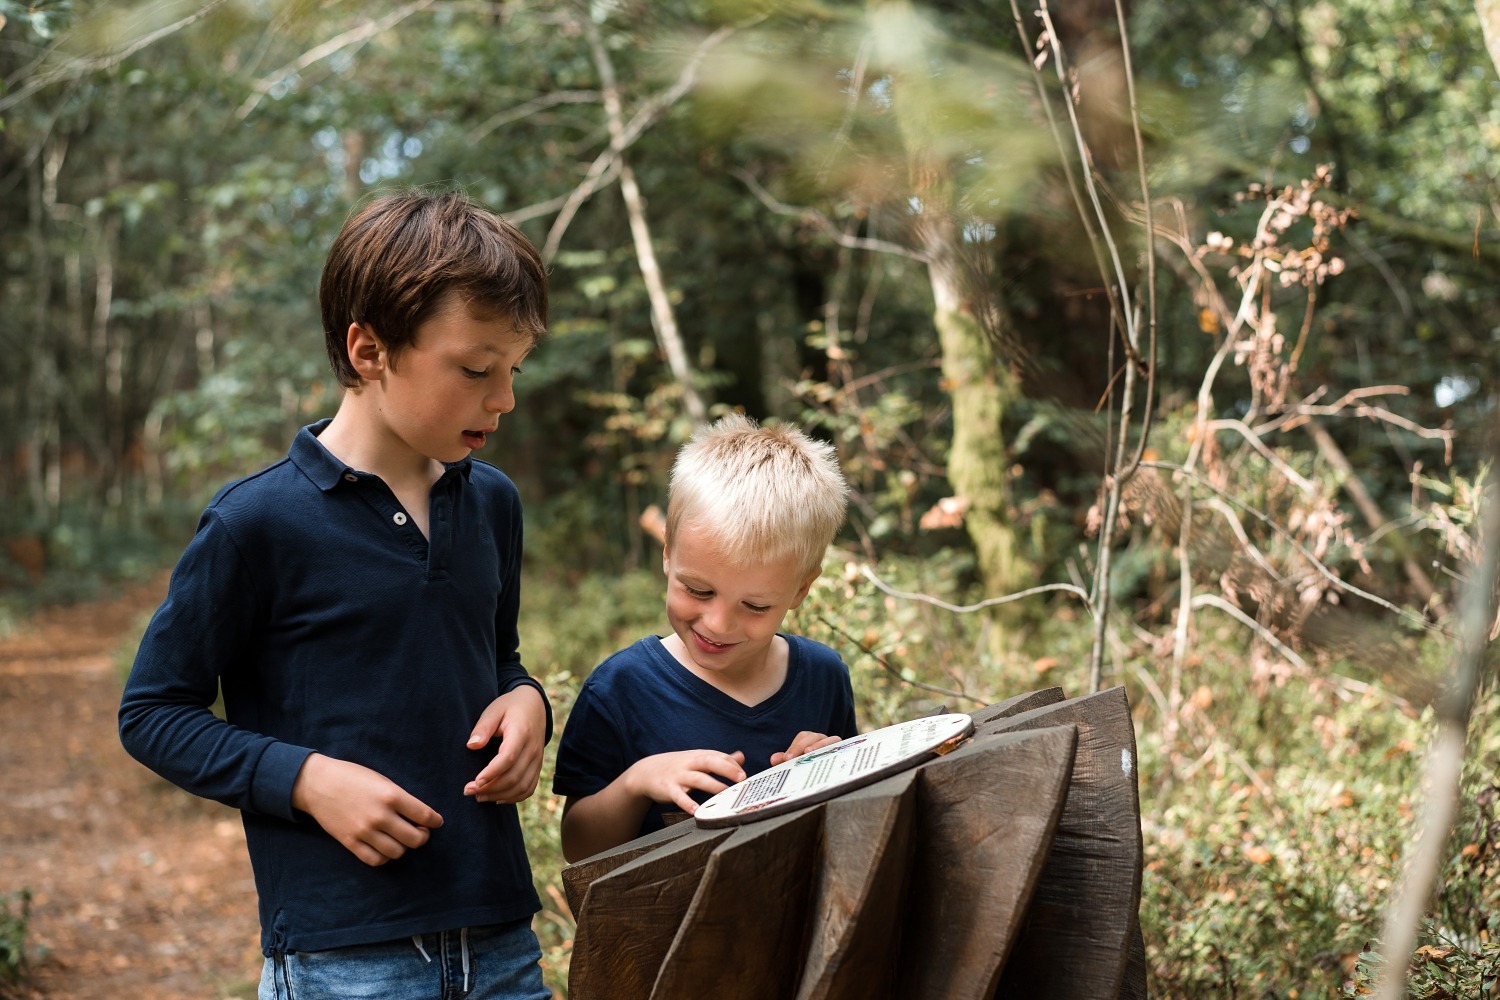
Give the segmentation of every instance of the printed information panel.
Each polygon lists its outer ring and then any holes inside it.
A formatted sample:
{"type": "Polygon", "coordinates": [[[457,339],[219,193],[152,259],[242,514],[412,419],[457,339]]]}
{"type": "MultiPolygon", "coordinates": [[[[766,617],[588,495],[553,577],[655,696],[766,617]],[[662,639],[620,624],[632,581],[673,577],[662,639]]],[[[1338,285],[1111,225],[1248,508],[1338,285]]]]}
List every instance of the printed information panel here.
{"type": "Polygon", "coordinates": [[[884,778],[946,751],[973,732],[973,720],[967,714],[945,714],[921,718],[862,734],[793,759],[752,776],[716,794],[699,807],[694,818],[703,827],[722,827],[771,816],[816,803],[884,778]]]}

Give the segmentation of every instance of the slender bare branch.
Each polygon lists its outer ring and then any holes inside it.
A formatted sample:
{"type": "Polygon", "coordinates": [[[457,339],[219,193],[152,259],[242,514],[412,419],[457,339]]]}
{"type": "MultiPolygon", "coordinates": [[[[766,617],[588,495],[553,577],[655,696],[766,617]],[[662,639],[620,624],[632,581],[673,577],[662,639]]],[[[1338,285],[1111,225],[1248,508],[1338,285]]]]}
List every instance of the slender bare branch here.
{"type": "Polygon", "coordinates": [[[639,265],[649,298],[653,325],[659,343],[683,394],[683,401],[690,417],[698,424],[707,418],[707,408],[695,385],[695,376],[688,359],[656,254],[642,196],[625,156],[623,116],[619,90],[612,62],[593,17],[585,15],[579,18],[587,37],[602,84],[602,94],[613,154],[620,165],[620,185],[639,265]]]}
{"type": "Polygon", "coordinates": [[[1375,604],[1411,622],[1426,631],[1434,631],[1444,635],[1452,635],[1447,629],[1385,599],[1354,586],[1343,580],[1314,555],[1284,527],[1267,515],[1215,486],[1183,466],[1159,461],[1142,461],[1142,467],[1165,469],[1190,479],[1193,483],[1218,495],[1236,507],[1248,513],[1280,535],[1302,555],[1317,574],[1329,582],[1335,589],[1375,604]]]}
{"type": "Polygon", "coordinates": [[[1478,525],[1480,556],[1469,586],[1465,589],[1460,618],[1461,639],[1449,681],[1435,705],[1437,726],[1426,760],[1424,787],[1427,793],[1422,816],[1397,895],[1388,912],[1380,948],[1385,963],[1377,1000],[1400,1000],[1407,996],[1407,972],[1421,923],[1439,875],[1458,805],[1468,725],[1479,684],[1482,678],[1491,625],[1495,618],[1495,586],[1500,555],[1500,499],[1491,483],[1478,525]]]}
{"type": "MultiPolygon", "coordinates": [[[[538,202],[504,214],[508,220],[515,224],[561,211],[567,211],[570,218],[580,204],[593,192],[614,182],[619,176],[621,161],[613,156],[603,156],[594,162],[601,167],[602,173],[599,177],[590,177],[568,193],[543,202],[538,202]]],[[[544,257],[549,263],[552,257],[544,257]]]]}
{"type": "Polygon", "coordinates": [[[979,706],[987,705],[990,699],[978,697],[961,690],[946,689],[907,677],[885,658],[836,623],[825,616],[820,615],[816,618],[832,631],[839,635],[876,661],[885,670],[903,684],[933,693],[967,700],[979,706]]]}
{"type": "Polygon", "coordinates": [[[1007,603],[1043,593],[1059,591],[1071,593],[1078,597],[1092,616],[1094,611],[1087,592],[1082,588],[1072,584],[1048,584],[1030,588],[1019,592],[987,599],[972,605],[955,605],[930,595],[896,590],[882,580],[867,566],[861,566],[860,571],[862,575],[884,593],[897,598],[922,602],[955,613],[964,614],[1007,603]]]}
{"type": "MultiPolygon", "coordinates": [[[[1065,138],[1053,112],[1052,103],[1040,70],[1040,58],[1030,60],[1038,99],[1059,150],[1059,161],[1064,173],[1066,187],[1073,201],[1076,212],[1088,238],[1110,307],[1112,326],[1117,324],[1124,328],[1120,318],[1121,308],[1115,287],[1107,280],[1108,268],[1103,247],[1094,220],[1085,207],[1081,190],[1074,173],[1065,138]]],[[[1013,18],[1025,52],[1029,54],[1042,44],[1040,40],[1035,47],[1026,29],[1017,0],[1010,0],[1013,18]]]]}
{"type": "Polygon", "coordinates": [[[589,90],[567,90],[547,93],[497,113],[469,131],[466,137],[469,142],[476,142],[502,126],[518,121],[552,107],[564,104],[592,103],[600,100],[600,92],[589,90]]]}
{"type": "Polygon", "coordinates": [[[1250,540],[1239,518],[1225,502],[1216,497],[1203,502],[1205,506],[1220,514],[1229,525],[1243,549],[1249,554],[1253,561],[1273,579],[1278,581],[1282,579],[1281,575],[1250,540]]]}
{"type": "Polygon", "coordinates": [[[344,49],[365,43],[414,14],[431,6],[435,0],[415,0],[377,20],[367,21],[335,36],[305,52],[297,58],[256,82],[250,95],[235,112],[235,119],[242,120],[250,115],[263,99],[277,84],[344,49]]]}
{"type": "MultiPolygon", "coordinates": [[[[0,97],[0,114],[26,100],[34,94],[58,82],[77,79],[89,73],[111,69],[147,47],[194,24],[228,0],[210,0],[205,5],[193,13],[130,41],[114,51],[90,57],[69,59],[56,68],[29,78],[26,83],[13,92],[0,97]]],[[[57,50],[53,48],[47,55],[53,55],[57,50]]]]}
{"type": "Polygon", "coordinates": [[[762,204],[777,214],[799,217],[816,225],[840,246],[896,255],[926,263],[930,261],[930,254],[888,241],[864,237],[855,237],[841,229],[823,213],[811,208],[791,206],[778,200],[765,189],[751,173],[736,167],[729,172],[742,181],[762,204]]]}
{"type": "MultiPolygon", "coordinates": [[[[1122,469],[1117,466],[1116,476],[1122,480],[1128,479],[1147,449],[1154,412],[1157,345],[1157,326],[1155,228],[1154,208],[1148,180],[1143,133],[1141,128],[1127,21],[1122,0],[1116,0],[1115,4],[1129,108],[1137,159],[1138,177],[1145,219],[1147,286],[1147,313],[1148,345],[1145,361],[1147,381],[1137,444],[1129,465],[1122,469]]],[[[1126,440],[1122,432],[1121,443],[1126,440]]]]}
{"type": "MultiPolygon", "coordinates": [[[[619,176],[621,168],[619,158],[665,111],[683,97],[693,86],[703,61],[711,51],[734,33],[735,27],[721,27],[701,41],[670,88],[644,102],[628,122],[621,124],[618,136],[611,131],[609,148],[599,154],[590,165],[583,180],[566,198],[541,250],[543,259],[549,261],[554,257],[565,233],[582,204],[606,183],[605,178],[619,176]]],[[[542,213],[535,210],[537,206],[529,206],[514,213],[511,217],[524,213],[528,219],[542,213]]],[[[586,12],[582,17],[591,24],[591,19],[586,12]]]]}
{"type": "MultiPolygon", "coordinates": [[[[1046,0],[1040,0],[1038,14],[1042,19],[1047,32],[1047,42],[1051,51],[1054,68],[1064,95],[1064,105],[1068,112],[1072,133],[1078,148],[1085,190],[1089,196],[1094,218],[1100,225],[1099,232],[1107,250],[1109,260],[1122,300],[1128,295],[1128,284],[1125,277],[1121,255],[1106,221],[1107,217],[1101,204],[1092,168],[1092,158],[1077,116],[1076,102],[1066,76],[1066,65],[1063,52],[1046,0]]],[[[1120,309],[1119,316],[1124,325],[1127,342],[1133,347],[1137,341],[1132,313],[1128,303],[1120,309]]]]}
{"type": "Polygon", "coordinates": [[[1224,418],[1208,421],[1205,425],[1205,429],[1211,432],[1222,430],[1232,430],[1240,434],[1253,450],[1260,454],[1288,480],[1294,484],[1306,495],[1310,496],[1316,493],[1316,488],[1312,483],[1289,466],[1284,460],[1268,447],[1254,431],[1241,420],[1224,418]]]}

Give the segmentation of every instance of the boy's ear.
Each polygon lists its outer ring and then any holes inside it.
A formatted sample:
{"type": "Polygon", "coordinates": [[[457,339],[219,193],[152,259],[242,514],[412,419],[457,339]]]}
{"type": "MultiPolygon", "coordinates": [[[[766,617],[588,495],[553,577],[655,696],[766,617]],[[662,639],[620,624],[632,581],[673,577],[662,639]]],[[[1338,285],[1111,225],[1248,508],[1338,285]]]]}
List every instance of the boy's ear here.
{"type": "Polygon", "coordinates": [[[387,356],[384,346],[378,337],[368,325],[356,322],[349,326],[346,336],[346,348],[350,362],[362,379],[373,381],[377,380],[385,373],[387,356]]]}
{"type": "Polygon", "coordinates": [[[814,570],[804,581],[795,596],[790,606],[791,610],[797,608],[805,599],[809,591],[811,586],[818,578],[821,574],[821,568],[814,570]]]}

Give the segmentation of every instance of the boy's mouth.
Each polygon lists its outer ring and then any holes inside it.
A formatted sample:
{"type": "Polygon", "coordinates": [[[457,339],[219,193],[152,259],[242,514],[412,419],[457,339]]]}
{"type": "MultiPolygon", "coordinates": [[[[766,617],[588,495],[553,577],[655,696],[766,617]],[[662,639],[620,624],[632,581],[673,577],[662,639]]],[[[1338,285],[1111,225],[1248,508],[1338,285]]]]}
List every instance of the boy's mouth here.
{"type": "Polygon", "coordinates": [[[693,636],[698,643],[708,652],[724,652],[734,647],[737,643],[718,643],[708,639],[695,630],[691,630],[693,636]]]}
{"type": "Polygon", "coordinates": [[[483,447],[487,438],[487,432],[483,430],[465,430],[462,435],[466,445],[472,450],[477,450],[483,447]]]}

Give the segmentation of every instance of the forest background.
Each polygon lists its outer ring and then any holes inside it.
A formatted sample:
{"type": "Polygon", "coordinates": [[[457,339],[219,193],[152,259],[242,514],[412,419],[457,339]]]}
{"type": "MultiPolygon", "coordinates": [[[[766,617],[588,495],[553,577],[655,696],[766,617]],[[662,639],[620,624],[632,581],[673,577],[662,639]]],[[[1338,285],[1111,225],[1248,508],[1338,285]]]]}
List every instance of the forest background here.
{"type": "MultiPolygon", "coordinates": [[[[1500,80],[1485,44],[1488,1],[1281,0],[1229,5],[1143,0],[1074,3],[556,0],[0,0],[0,629],[45,602],[77,600],[170,566],[215,487],[279,458],[295,431],[337,405],[318,330],[316,284],[324,250],[352,206],[376,190],[456,185],[524,227],[550,262],[552,331],[518,380],[518,405],[482,454],[516,479],[528,509],[523,652],[564,718],[579,684],[602,655],[664,625],[654,519],[673,452],[699,421],[730,408],[807,427],[835,444],[855,492],[848,523],[818,585],[788,626],[835,646],[851,666],[865,728],[1057,684],[1069,695],[1123,683],[1135,710],[1146,865],[1140,911],[1154,996],[1359,996],[1381,975],[1381,933],[1423,806],[1422,757],[1443,721],[1440,694],[1461,650],[1459,606],[1478,557],[1500,334],[1500,80]]],[[[1478,688],[1451,838],[1440,828],[1440,882],[1417,927],[1412,996],[1493,996],[1500,980],[1500,698],[1490,668],[1478,688]]],[[[563,994],[573,921],[557,889],[560,862],[550,760],[527,808],[548,981],[563,994]]],[[[0,886],[8,911],[25,886],[0,886]]]]}

